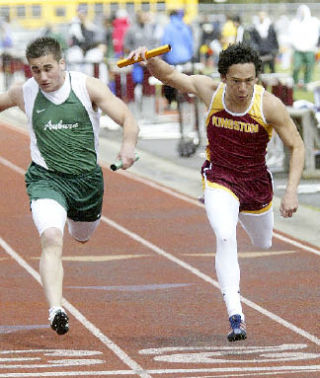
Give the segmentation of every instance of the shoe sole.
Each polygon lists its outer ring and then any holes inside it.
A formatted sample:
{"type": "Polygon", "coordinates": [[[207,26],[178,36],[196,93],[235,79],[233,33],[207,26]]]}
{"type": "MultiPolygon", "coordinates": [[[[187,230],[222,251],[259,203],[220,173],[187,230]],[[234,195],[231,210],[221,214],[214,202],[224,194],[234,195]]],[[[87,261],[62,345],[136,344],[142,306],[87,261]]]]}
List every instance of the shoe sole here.
{"type": "Polygon", "coordinates": [[[243,333],[238,333],[240,334],[236,334],[228,335],[227,337],[229,342],[233,342],[243,340],[245,340],[247,337],[246,332],[245,334],[243,333]]]}
{"type": "Polygon", "coordinates": [[[66,334],[69,330],[68,317],[65,313],[59,312],[55,315],[55,316],[53,321],[51,325],[51,327],[58,335],[62,335],[66,334]]]}

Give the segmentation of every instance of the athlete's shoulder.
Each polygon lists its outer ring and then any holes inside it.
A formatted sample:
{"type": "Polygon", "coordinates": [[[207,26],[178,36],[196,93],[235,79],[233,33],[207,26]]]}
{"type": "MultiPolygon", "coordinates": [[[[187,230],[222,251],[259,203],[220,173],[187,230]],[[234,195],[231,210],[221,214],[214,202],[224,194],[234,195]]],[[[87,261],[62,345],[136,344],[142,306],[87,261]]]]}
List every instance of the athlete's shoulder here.
{"type": "Polygon", "coordinates": [[[285,106],[281,100],[278,97],[271,93],[265,90],[264,93],[263,100],[263,104],[265,109],[271,109],[269,110],[275,109],[273,110],[281,109],[285,108],[285,106]]]}
{"type": "Polygon", "coordinates": [[[199,96],[206,106],[209,107],[210,104],[212,100],[213,94],[217,91],[218,87],[222,85],[222,83],[216,80],[209,76],[205,75],[201,74],[203,75],[194,75],[196,89],[196,95],[199,96]]]}
{"type": "Polygon", "coordinates": [[[277,97],[271,93],[267,91],[264,92],[263,100],[263,104],[264,114],[267,120],[271,123],[278,121],[277,120],[282,118],[283,116],[288,114],[288,111],[286,107],[282,101],[277,97]]]}
{"type": "Polygon", "coordinates": [[[256,94],[260,94],[263,95],[266,91],[264,87],[260,84],[255,84],[254,89],[255,87],[255,92],[256,94]]]}
{"type": "Polygon", "coordinates": [[[27,79],[24,83],[20,83],[22,86],[23,90],[31,88],[36,88],[38,89],[39,87],[36,81],[32,76],[31,78],[27,79]]]}
{"type": "Polygon", "coordinates": [[[10,107],[17,106],[24,110],[23,87],[23,83],[13,83],[7,91],[1,94],[0,105],[0,109],[4,110],[10,107]]]}
{"type": "Polygon", "coordinates": [[[77,71],[67,71],[67,73],[70,77],[71,84],[73,88],[76,87],[85,87],[86,85],[87,80],[89,77],[89,76],[81,72],[77,71]]]}
{"type": "Polygon", "coordinates": [[[84,80],[89,76],[84,73],[79,71],[68,71],[66,72],[70,75],[71,79],[77,80],[77,79],[79,80],[80,79],[84,80]]]}

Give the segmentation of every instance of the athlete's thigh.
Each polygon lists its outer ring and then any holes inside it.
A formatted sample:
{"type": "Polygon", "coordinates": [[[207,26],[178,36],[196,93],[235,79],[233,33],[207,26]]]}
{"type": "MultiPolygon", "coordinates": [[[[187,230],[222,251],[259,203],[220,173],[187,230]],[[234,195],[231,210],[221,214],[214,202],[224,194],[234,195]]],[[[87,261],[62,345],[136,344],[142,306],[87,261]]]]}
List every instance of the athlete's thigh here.
{"type": "Polygon", "coordinates": [[[40,236],[47,228],[57,228],[63,233],[67,215],[65,208],[58,202],[52,199],[44,199],[31,200],[31,207],[33,220],[36,227],[40,236]]]}
{"type": "Polygon", "coordinates": [[[211,225],[215,232],[220,234],[224,234],[233,233],[236,227],[238,221],[239,207],[239,202],[235,195],[231,191],[227,189],[221,188],[216,188],[206,187],[204,194],[205,196],[205,206],[208,218],[211,225]]]}
{"type": "Polygon", "coordinates": [[[242,226],[245,230],[249,236],[253,244],[262,248],[266,249],[271,247],[272,243],[272,236],[274,224],[274,215],[272,207],[264,213],[255,214],[257,213],[246,213],[244,212],[239,214],[239,220],[242,226]]]}
{"type": "Polygon", "coordinates": [[[94,221],[89,222],[83,221],[75,221],[69,218],[68,219],[67,221],[68,225],[68,229],[71,236],[75,239],[81,242],[84,242],[90,239],[91,236],[99,225],[101,218],[98,219],[94,221]]]}

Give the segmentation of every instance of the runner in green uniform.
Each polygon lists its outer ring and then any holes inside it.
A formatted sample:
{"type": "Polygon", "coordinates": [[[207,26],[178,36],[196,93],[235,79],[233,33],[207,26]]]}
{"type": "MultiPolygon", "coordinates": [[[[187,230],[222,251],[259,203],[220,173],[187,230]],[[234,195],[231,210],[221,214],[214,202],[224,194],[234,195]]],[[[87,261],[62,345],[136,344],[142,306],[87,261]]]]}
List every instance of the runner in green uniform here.
{"type": "Polygon", "coordinates": [[[65,223],[67,223],[69,232],[75,240],[83,243],[88,241],[100,222],[104,188],[102,172],[97,162],[99,119],[101,111],[123,127],[123,139],[117,159],[123,160],[122,169],[127,169],[134,163],[136,146],[139,128],[136,121],[126,105],[110,91],[104,83],[97,79],[78,72],[69,72],[65,70],[65,64],[59,43],[53,38],[44,37],[37,39],[27,46],[26,55],[33,76],[23,84],[14,84],[7,92],[0,94],[0,111],[16,106],[26,113],[30,135],[31,163],[25,176],[26,185],[31,207],[33,220],[40,236],[42,252],[40,262],[40,274],[49,307],[49,319],[51,327],[59,334],[65,334],[69,329],[68,317],[62,305],[63,268],[62,261],[63,236],[65,223]]]}

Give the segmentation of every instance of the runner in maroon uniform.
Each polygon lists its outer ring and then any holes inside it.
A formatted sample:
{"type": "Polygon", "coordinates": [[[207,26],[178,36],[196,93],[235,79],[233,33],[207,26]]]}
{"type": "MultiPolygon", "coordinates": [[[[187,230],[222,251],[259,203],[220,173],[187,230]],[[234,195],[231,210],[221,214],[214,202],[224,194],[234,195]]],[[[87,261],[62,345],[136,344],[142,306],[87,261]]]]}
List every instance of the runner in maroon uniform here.
{"type": "Polygon", "coordinates": [[[253,244],[260,248],[270,248],[272,244],[273,216],[272,201],[273,192],[271,175],[267,168],[265,158],[267,145],[274,129],[291,152],[289,173],[286,191],[281,201],[280,212],[283,217],[291,217],[298,207],[297,187],[300,180],[304,164],[304,147],[303,142],[284,104],[275,96],[265,91],[262,86],[257,85],[257,77],[261,70],[261,61],[257,53],[248,46],[242,43],[231,45],[220,53],[218,65],[221,81],[220,85],[206,75],[193,75],[189,76],[179,72],[159,58],[145,59],[146,47],[141,47],[132,52],[128,57],[143,57],[151,74],[166,84],[183,92],[195,94],[204,102],[208,109],[206,122],[208,139],[207,158],[202,167],[205,205],[209,221],[215,233],[217,242],[215,266],[219,283],[227,308],[231,329],[228,335],[229,342],[247,338],[244,316],[240,300],[240,273],[237,255],[236,227],[239,221],[248,234],[253,244]]]}

